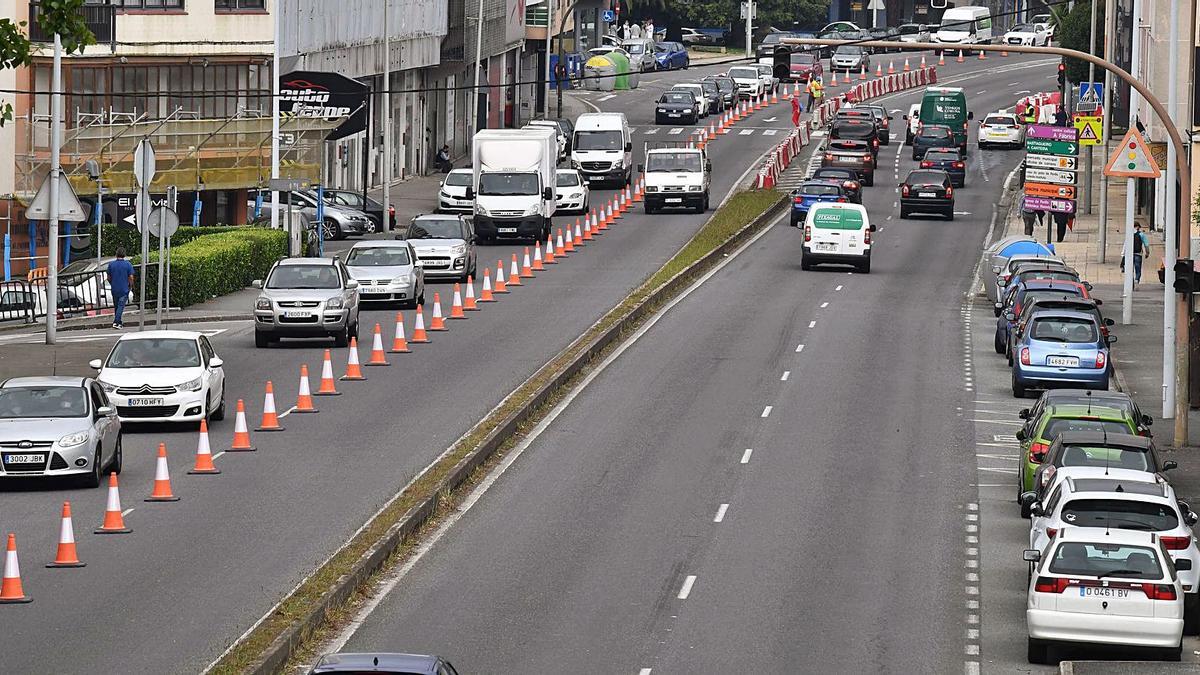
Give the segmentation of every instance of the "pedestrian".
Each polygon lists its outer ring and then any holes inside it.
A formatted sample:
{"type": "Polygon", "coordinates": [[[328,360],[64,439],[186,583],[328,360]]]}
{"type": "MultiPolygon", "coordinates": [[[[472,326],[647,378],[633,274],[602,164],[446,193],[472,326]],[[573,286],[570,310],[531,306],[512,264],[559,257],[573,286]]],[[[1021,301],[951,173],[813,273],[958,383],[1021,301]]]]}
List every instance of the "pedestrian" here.
{"type": "Polygon", "coordinates": [[[1054,115],[1054,126],[1064,127],[1067,126],[1068,117],[1062,105],[1057,105],[1054,115]]]}
{"type": "Polygon", "coordinates": [[[450,149],[448,144],[444,144],[438,151],[436,156],[437,166],[437,170],[442,173],[448,173],[453,169],[450,154],[450,149]]]}
{"type": "Polygon", "coordinates": [[[630,39],[637,39],[642,37],[642,26],[637,22],[631,22],[629,26],[629,35],[630,39]]]}
{"type": "Polygon", "coordinates": [[[1069,220],[1069,215],[1066,213],[1056,212],[1052,214],[1053,220],[1056,226],[1057,234],[1057,241],[1061,243],[1064,239],[1068,228],[1069,220]]]}
{"type": "Polygon", "coordinates": [[[1150,255],[1150,248],[1149,241],[1144,231],[1143,232],[1141,223],[1135,223],[1135,229],[1133,245],[1134,281],[1135,286],[1140,282],[1143,259],[1150,255]]]}
{"type": "Polygon", "coordinates": [[[1021,209],[1021,213],[1024,226],[1024,234],[1027,236],[1034,236],[1035,231],[1036,217],[1035,211],[1031,209],[1023,203],[1021,209]]]}
{"type": "Polygon", "coordinates": [[[645,33],[646,37],[652,40],[657,41],[653,19],[649,19],[646,24],[645,33]]]}
{"type": "Polygon", "coordinates": [[[808,110],[815,111],[816,106],[820,104],[823,93],[823,86],[820,78],[810,78],[806,88],[808,95],[808,110]]]}
{"type": "Polygon", "coordinates": [[[123,328],[123,311],[128,301],[131,290],[135,280],[135,274],[133,266],[125,259],[126,253],[124,247],[118,247],[116,251],[116,260],[110,263],[107,269],[107,276],[114,303],[114,318],[112,326],[115,330],[123,328]]]}

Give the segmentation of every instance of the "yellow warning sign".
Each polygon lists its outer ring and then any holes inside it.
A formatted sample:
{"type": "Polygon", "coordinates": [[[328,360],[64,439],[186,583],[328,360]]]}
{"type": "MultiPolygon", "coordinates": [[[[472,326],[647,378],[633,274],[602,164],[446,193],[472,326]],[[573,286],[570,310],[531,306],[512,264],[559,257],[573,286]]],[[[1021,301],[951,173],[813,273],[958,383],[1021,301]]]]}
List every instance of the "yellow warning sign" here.
{"type": "Polygon", "coordinates": [[[1104,174],[1111,177],[1142,178],[1160,178],[1161,170],[1150,153],[1148,146],[1136,128],[1131,128],[1116,148],[1104,170],[1104,174]]]}
{"type": "Polygon", "coordinates": [[[1103,143],[1102,120],[1103,118],[1099,116],[1077,116],[1074,121],[1074,125],[1078,132],[1078,141],[1081,146],[1092,145],[1098,145],[1103,143]]]}

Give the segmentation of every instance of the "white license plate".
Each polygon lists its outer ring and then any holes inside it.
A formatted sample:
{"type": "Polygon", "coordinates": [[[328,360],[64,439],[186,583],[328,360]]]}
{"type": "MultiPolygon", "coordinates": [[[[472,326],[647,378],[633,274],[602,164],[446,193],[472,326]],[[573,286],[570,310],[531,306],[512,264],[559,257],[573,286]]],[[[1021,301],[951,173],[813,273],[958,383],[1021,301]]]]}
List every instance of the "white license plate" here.
{"type": "Polygon", "coordinates": [[[376,288],[374,287],[360,287],[360,292],[367,294],[380,294],[389,293],[388,289],[381,287],[376,288]]]}
{"type": "Polygon", "coordinates": [[[1129,597],[1130,590],[1123,588],[1111,588],[1101,587],[1081,586],[1080,591],[1081,597],[1091,596],[1096,597],[1125,598],[1129,597]]]}
{"type": "Polygon", "coordinates": [[[164,398],[146,398],[132,398],[128,399],[128,405],[132,407],[157,406],[163,405],[164,398]]]}
{"type": "Polygon", "coordinates": [[[285,311],[283,314],[285,318],[308,318],[312,316],[312,312],[306,311],[296,311],[285,311]]]}
{"type": "Polygon", "coordinates": [[[8,454],[5,457],[7,463],[14,464],[30,464],[45,463],[45,454],[8,454]]]}
{"type": "Polygon", "coordinates": [[[517,232],[517,228],[510,228],[502,227],[497,229],[499,233],[510,234],[514,234],[517,232]]]}
{"type": "Polygon", "coordinates": [[[920,192],[917,196],[924,198],[931,198],[936,197],[936,193],[932,192],[920,192]]]}
{"type": "Polygon", "coordinates": [[[681,117],[681,113],[669,113],[668,115],[671,117],[681,117]]]}
{"type": "Polygon", "coordinates": [[[1051,366],[1066,367],[1076,367],[1079,365],[1079,361],[1078,357],[1054,356],[1049,356],[1047,359],[1047,365],[1051,366]]]}
{"type": "Polygon", "coordinates": [[[999,137],[1003,137],[1007,136],[1007,132],[997,131],[992,131],[988,133],[990,136],[999,137]]]}
{"type": "Polygon", "coordinates": [[[818,242],[816,245],[816,250],[821,251],[835,251],[837,247],[837,244],[833,242],[818,242]]]}
{"type": "Polygon", "coordinates": [[[680,203],[682,202],[682,198],[666,198],[664,203],[680,203]]]}

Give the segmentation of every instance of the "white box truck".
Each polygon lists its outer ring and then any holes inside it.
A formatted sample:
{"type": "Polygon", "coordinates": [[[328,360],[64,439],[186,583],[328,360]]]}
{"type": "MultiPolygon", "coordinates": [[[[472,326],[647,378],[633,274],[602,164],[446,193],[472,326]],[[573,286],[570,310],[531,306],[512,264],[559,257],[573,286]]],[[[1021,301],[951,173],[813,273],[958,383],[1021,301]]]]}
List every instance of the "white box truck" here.
{"type": "Polygon", "coordinates": [[[633,168],[633,160],[631,131],[624,113],[612,112],[588,113],[579,115],[575,123],[571,155],[571,167],[578,169],[589,182],[608,182],[623,186],[630,185],[633,168]]]}
{"type": "Polygon", "coordinates": [[[473,183],[470,195],[474,198],[474,224],[477,236],[486,241],[504,238],[545,240],[550,234],[556,201],[556,163],[558,148],[554,129],[544,128],[480,130],[473,139],[473,183]]]}

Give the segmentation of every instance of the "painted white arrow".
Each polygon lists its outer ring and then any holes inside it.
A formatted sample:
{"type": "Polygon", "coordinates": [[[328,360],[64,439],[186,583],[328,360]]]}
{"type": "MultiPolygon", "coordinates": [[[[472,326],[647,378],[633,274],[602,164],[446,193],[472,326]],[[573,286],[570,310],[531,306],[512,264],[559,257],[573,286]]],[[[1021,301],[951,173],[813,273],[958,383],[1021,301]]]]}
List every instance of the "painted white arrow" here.
{"type": "Polygon", "coordinates": [[[777,121],[778,117],[771,117],[763,120],[765,122],[773,122],[777,121]]]}

